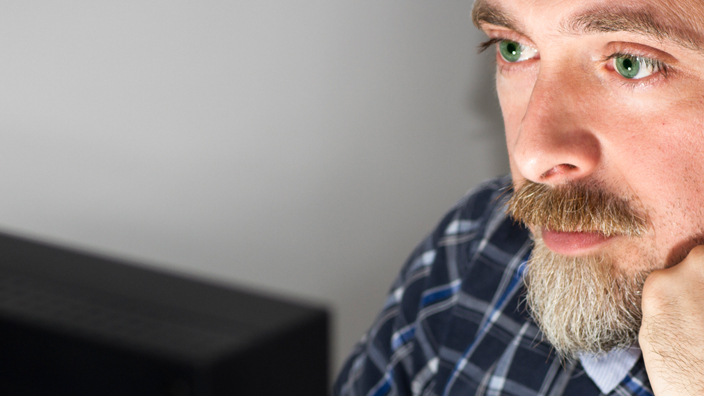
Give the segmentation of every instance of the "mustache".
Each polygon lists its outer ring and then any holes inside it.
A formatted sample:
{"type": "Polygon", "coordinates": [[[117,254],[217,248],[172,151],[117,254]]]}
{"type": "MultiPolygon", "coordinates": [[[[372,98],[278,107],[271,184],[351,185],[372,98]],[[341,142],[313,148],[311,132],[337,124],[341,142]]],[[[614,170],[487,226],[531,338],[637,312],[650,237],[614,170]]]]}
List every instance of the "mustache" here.
{"type": "Polygon", "coordinates": [[[597,187],[589,185],[573,183],[553,187],[530,181],[526,181],[515,187],[514,193],[508,202],[507,212],[514,220],[519,221],[531,226],[546,228],[553,231],[566,232],[599,232],[607,236],[621,235],[630,236],[640,236],[645,233],[647,225],[647,217],[634,208],[629,201],[597,187]]]}

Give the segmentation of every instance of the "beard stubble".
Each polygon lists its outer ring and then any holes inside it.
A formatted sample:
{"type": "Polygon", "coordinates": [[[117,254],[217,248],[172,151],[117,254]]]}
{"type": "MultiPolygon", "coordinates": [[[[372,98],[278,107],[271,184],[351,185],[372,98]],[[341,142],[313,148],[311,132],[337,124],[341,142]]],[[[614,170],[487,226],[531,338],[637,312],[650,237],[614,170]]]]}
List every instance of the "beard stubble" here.
{"type": "Polygon", "coordinates": [[[626,348],[637,342],[641,321],[641,295],[643,284],[650,270],[627,271],[620,268],[615,258],[604,252],[581,256],[568,256],[555,253],[546,247],[540,234],[542,228],[565,232],[597,232],[607,236],[621,235],[636,238],[645,233],[647,218],[629,202],[594,185],[572,184],[554,187],[528,181],[517,187],[508,204],[508,213],[516,220],[525,223],[533,229],[534,247],[528,266],[525,280],[527,288],[526,299],[530,313],[547,339],[563,358],[577,358],[581,353],[602,354],[617,348],[626,348]]]}

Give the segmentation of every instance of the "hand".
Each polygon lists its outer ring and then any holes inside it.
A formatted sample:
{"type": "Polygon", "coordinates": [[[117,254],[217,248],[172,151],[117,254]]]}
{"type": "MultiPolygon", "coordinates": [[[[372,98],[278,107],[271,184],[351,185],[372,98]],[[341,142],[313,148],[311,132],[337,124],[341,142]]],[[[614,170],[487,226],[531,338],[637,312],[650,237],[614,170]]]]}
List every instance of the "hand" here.
{"type": "Polygon", "coordinates": [[[643,319],[639,334],[639,341],[652,388],[656,396],[683,395],[704,395],[704,246],[696,246],[680,264],[667,269],[654,271],[647,277],[643,290],[642,301],[643,319]]]}

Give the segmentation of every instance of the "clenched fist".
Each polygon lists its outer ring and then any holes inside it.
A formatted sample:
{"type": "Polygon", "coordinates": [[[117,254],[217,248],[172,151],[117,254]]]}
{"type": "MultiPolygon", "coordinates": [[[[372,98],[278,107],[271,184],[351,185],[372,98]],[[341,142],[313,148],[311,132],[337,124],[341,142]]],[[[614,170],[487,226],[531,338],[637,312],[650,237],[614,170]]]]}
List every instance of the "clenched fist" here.
{"type": "Polygon", "coordinates": [[[644,285],[642,299],[643,320],[639,335],[639,341],[652,388],[656,396],[683,395],[704,395],[704,246],[696,246],[680,264],[667,269],[655,271],[649,275],[644,285]]]}

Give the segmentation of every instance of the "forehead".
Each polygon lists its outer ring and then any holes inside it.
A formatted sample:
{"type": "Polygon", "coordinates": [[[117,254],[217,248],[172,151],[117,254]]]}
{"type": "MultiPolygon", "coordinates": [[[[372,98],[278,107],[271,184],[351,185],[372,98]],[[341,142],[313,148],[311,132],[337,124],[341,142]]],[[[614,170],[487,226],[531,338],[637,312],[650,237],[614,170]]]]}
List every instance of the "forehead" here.
{"type": "Polygon", "coordinates": [[[616,20],[615,16],[624,17],[617,21],[609,24],[609,31],[615,31],[619,23],[629,25],[632,20],[643,27],[647,21],[654,29],[664,31],[671,30],[695,38],[704,37],[704,1],[700,0],[535,0],[476,0],[472,15],[474,23],[478,26],[486,21],[486,17],[503,22],[505,26],[518,29],[522,27],[547,30],[554,26],[563,28],[581,17],[585,17],[594,24],[598,24],[599,17],[616,20]],[[528,26],[533,21],[537,22],[537,26],[528,26]],[[550,20],[549,24],[544,22],[550,20]]]}
{"type": "Polygon", "coordinates": [[[637,8],[647,7],[654,11],[660,11],[664,14],[675,14],[683,16],[692,16],[688,19],[694,19],[692,12],[699,10],[699,16],[704,8],[704,3],[700,0],[590,0],[475,0],[474,5],[474,9],[486,4],[507,7],[513,5],[519,8],[542,9],[570,9],[577,10],[588,9],[593,7],[618,6],[637,8]]]}

